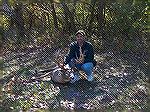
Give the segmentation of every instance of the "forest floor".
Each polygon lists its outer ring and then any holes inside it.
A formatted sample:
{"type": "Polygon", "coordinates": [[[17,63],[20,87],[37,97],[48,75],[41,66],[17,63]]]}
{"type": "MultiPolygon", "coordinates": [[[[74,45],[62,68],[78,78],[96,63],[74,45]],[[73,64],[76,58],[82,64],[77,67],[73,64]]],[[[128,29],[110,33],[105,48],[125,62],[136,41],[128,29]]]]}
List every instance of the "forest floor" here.
{"type": "Polygon", "coordinates": [[[9,89],[6,85],[11,81],[5,80],[5,76],[12,75],[17,72],[19,73],[18,77],[22,79],[26,79],[30,77],[37,71],[44,69],[52,68],[56,66],[54,59],[55,50],[48,47],[44,47],[46,48],[41,48],[32,50],[28,50],[21,52],[12,52],[8,51],[4,53],[3,58],[3,75],[1,75],[0,86],[0,111],[21,111],[19,110],[28,111],[34,111],[38,110],[45,111],[54,111],[71,110],[76,111],[80,110],[99,111],[111,111],[126,112],[124,111],[133,112],[150,112],[150,84],[148,81],[148,74],[149,74],[147,61],[148,59],[147,55],[143,53],[139,55],[134,53],[117,53],[112,51],[108,51],[101,53],[96,53],[95,58],[97,61],[97,65],[94,69],[94,75],[95,79],[92,83],[85,80],[81,80],[72,84],[56,84],[51,81],[49,76],[32,82],[17,83],[13,83],[9,89]]]}

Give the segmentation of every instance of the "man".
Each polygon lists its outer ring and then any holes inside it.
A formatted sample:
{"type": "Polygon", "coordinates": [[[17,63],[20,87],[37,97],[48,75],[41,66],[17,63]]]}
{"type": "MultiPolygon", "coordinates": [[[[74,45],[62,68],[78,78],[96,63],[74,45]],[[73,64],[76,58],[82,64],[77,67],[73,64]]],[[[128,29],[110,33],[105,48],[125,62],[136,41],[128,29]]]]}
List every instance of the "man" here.
{"type": "MultiPolygon", "coordinates": [[[[76,41],[70,44],[70,48],[69,52],[65,58],[64,63],[65,65],[69,64],[70,67],[73,68],[75,67],[76,68],[79,70],[81,70],[85,72],[87,76],[87,80],[89,81],[93,81],[94,79],[92,71],[93,71],[93,67],[96,65],[96,61],[94,59],[94,53],[92,44],[89,42],[85,41],[86,34],[85,33],[83,30],[79,30],[75,35],[76,37],[76,41]]],[[[74,82],[79,80],[79,74],[74,74],[74,79],[71,81],[74,82]]]]}

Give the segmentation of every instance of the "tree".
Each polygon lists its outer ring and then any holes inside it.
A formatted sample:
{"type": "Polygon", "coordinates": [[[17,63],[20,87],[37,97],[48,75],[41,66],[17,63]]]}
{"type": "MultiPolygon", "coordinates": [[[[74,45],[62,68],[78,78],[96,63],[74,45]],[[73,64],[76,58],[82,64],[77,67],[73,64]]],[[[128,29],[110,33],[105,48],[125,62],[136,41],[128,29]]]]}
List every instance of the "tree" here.
{"type": "Polygon", "coordinates": [[[97,13],[98,29],[98,37],[101,36],[103,36],[104,31],[103,33],[104,26],[105,14],[105,0],[99,0],[98,4],[97,13]]]}
{"type": "Polygon", "coordinates": [[[54,22],[54,28],[57,32],[58,28],[58,22],[55,10],[55,5],[53,1],[54,0],[50,0],[52,12],[52,14],[54,22]]]}
{"type": "Polygon", "coordinates": [[[62,4],[64,12],[64,16],[66,29],[68,31],[71,33],[75,33],[77,30],[76,29],[75,22],[72,12],[71,13],[66,3],[64,2],[60,3],[62,4]]]}

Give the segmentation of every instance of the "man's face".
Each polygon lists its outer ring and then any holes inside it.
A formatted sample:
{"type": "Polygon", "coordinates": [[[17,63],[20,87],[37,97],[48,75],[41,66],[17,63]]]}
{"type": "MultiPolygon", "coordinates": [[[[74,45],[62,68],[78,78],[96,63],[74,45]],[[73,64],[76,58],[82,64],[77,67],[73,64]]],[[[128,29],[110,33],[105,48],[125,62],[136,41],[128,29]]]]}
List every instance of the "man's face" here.
{"type": "Polygon", "coordinates": [[[76,35],[76,39],[79,44],[83,44],[84,40],[84,36],[79,33],[79,34],[76,35]]]}

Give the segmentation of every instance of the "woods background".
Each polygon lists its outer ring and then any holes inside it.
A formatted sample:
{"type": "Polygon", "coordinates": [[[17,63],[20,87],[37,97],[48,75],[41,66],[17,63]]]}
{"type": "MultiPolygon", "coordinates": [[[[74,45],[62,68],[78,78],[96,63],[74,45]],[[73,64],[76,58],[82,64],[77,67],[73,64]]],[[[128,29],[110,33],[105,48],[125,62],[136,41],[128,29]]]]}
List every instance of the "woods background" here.
{"type": "Polygon", "coordinates": [[[2,0],[1,4],[0,29],[1,36],[0,38],[1,46],[3,45],[4,50],[12,50],[27,49],[30,45],[31,48],[42,46],[49,46],[53,48],[67,47],[69,43],[75,39],[74,35],[77,30],[81,29],[85,30],[87,35],[87,39],[94,44],[95,51],[101,51],[111,49],[117,51],[132,51],[136,52],[150,49],[149,39],[148,35],[149,31],[148,20],[148,0],[2,0]]]}
{"type": "Polygon", "coordinates": [[[127,111],[140,112],[149,112],[150,98],[149,100],[150,90],[149,66],[150,62],[149,56],[150,50],[150,38],[149,34],[150,30],[149,21],[149,4],[148,0],[0,0],[0,78],[0,112],[19,111],[28,111],[45,112],[58,109],[58,112],[68,109],[74,110],[78,109],[106,111],[118,111],[123,112],[127,111]],[[29,80],[43,74],[38,73],[38,71],[56,67],[55,59],[55,53],[61,49],[64,56],[66,54],[65,50],[71,42],[75,40],[75,32],[81,29],[85,30],[88,40],[93,44],[95,52],[95,58],[97,61],[97,65],[94,69],[94,74],[95,80],[92,85],[83,81],[73,85],[57,85],[52,82],[50,76],[33,80],[29,80]]]}

